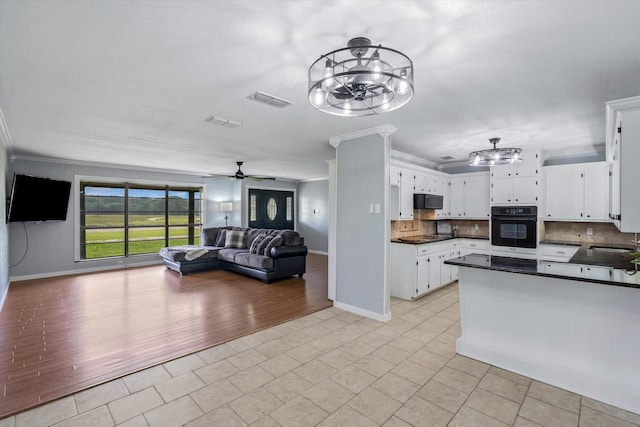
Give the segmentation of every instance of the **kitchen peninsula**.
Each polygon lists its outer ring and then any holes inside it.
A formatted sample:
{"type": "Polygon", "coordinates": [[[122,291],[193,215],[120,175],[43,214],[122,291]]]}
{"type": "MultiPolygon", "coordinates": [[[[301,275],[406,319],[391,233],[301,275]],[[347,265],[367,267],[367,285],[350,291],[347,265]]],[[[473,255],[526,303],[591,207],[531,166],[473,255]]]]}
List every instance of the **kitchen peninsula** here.
{"type": "Polygon", "coordinates": [[[567,273],[547,272],[546,261],[472,254],[448,260],[447,264],[458,267],[460,296],[460,310],[462,334],[457,343],[457,353],[635,412],[640,413],[640,305],[640,272],[630,274],[624,270],[631,267],[628,254],[616,255],[594,253],[594,249],[582,247],[572,259],[578,262],[597,264],[600,256],[604,260],[614,258],[614,263],[600,266],[608,270],[608,280],[585,277],[581,270],[591,264],[572,264],[577,268],[567,269],[567,273]]]}

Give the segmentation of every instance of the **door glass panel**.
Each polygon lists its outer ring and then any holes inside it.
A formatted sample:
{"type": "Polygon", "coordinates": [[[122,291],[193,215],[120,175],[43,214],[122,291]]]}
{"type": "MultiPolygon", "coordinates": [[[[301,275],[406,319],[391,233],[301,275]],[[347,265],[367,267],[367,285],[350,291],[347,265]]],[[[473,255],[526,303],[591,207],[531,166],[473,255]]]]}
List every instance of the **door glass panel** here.
{"type": "Polygon", "coordinates": [[[267,206],[267,214],[268,218],[272,221],[275,220],[277,213],[277,204],[275,198],[272,197],[268,199],[267,206]]]}

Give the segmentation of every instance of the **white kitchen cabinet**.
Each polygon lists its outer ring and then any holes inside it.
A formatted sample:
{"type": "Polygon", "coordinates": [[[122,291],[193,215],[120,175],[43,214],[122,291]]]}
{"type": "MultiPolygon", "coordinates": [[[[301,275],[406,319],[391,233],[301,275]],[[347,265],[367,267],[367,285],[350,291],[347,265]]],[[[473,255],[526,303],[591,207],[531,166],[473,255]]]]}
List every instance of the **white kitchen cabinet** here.
{"type": "Polygon", "coordinates": [[[576,252],[580,249],[580,245],[569,245],[547,244],[540,244],[541,258],[548,261],[567,262],[571,259],[576,252]]]}
{"type": "Polygon", "coordinates": [[[414,187],[413,189],[414,193],[428,193],[428,176],[421,172],[413,172],[414,180],[414,187]]]}
{"type": "Polygon", "coordinates": [[[541,195],[541,184],[540,180],[541,172],[541,151],[525,151],[523,154],[523,161],[520,163],[492,166],[490,174],[491,178],[491,205],[507,205],[511,204],[526,205],[538,205],[541,195]]]}
{"type": "Polygon", "coordinates": [[[539,200],[540,184],[538,177],[517,177],[513,178],[496,178],[492,179],[491,189],[492,191],[491,201],[493,205],[506,205],[510,204],[529,205],[537,205],[539,200]]]}
{"type": "Polygon", "coordinates": [[[503,246],[491,246],[490,252],[491,256],[495,256],[512,257],[530,259],[537,259],[537,249],[535,248],[509,247],[503,246]]]}
{"type": "Polygon", "coordinates": [[[464,201],[465,197],[464,188],[464,177],[452,177],[450,180],[450,206],[451,218],[463,218],[465,213],[464,210],[465,205],[464,201]]]}
{"type": "Polygon", "coordinates": [[[541,159],[541,152],[537,150],[530,151],[523,151],[522,156],[522,161],[517,163],[491,166],[490,170],[493,178],[511,178],[529,176],[539,176],[542,164],[541,159]]]}
{"type": "Polygon", "coordinates": [[[545,273],[551,274],[564,275],[574,277],[583,277],[582,265],[578,264],[573,264],[558,262],[545,262],[543,265],[545,273]]]}
{"type": "Polygon", "coordinates": [[[587,278],[601,280],[613,280],[613,268],[609,267],[588,265],[584,265],[582,266],[584,277],[587,278]]]}
{"type": "Polygon", "coordinates": [[[640,153],[640,95],[636,97],[607,102],[606,107],[606,140],[607,158],[611,163],[610,210],[611,218],[618,229],[623,232],[640,232],[640,192],[637,187],[640,182],[640,169],[639,165],[640,153]]]}
{"type": "Polygon", "coordinates": [[[390,187],[390,216],[391,220],[414,220],[413,211],[414,174],[413,171],[392,166],[390,169],[390,181],[392,185],[390,187]],[[394,182],[400,185],[393,185],[394,182]]]}
{"type": "Polygon", "coordinates": [[[457,279],[457,268],[453,269],[449,265],[443,264],[444,260],[459,256],[457,238],[446,242],[417,245],[391,242],[390,255],[390,290],[391,296],[409,300],[416,299],[445,285],[457,279]]]}
{"type": "Polygon", "coordinates": [[[460,255],[466,255],[474,253],[479,254],[483,254],[488,255],[490,250],[490,244],[489,240],[477,239],[470,239],[460,238],[460,255]]]}
{"type": "Polygon", "coordinates": [[[489,200],[490,196],[489,185],[489,173],[484,172],[480,173],[475,173],[455,175],[450,180],[450,186],[451,218],[478,219],[488,219],[490,215],[490,207],[489,200]]]}
{"type": "Polygon", "coordinates": [[[545,219],[561,221],[608,221],[608,215],[609,167],[605,162],[544,167],[545,181],[545,219]]]}

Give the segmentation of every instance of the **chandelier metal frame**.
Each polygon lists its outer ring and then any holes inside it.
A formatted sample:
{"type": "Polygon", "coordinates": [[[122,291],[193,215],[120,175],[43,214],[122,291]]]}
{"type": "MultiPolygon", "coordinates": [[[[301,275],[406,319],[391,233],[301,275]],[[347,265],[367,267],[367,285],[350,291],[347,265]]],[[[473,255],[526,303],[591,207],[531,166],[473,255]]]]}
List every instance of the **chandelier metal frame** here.
{"type": "Polygon", "coordinates": [[[308,97],[310,102],[316,109],[333,115],[353,117],[378,114],[400,108],[412,99],[414,92],[413,78],[414,72],[412,60],[401,52],[380,45],[374,46],[368,38],[358,37],[350,40],[347,47],[335,50],[322,56],[311,65],[308,74],[308,97]]]}
{"type": "Polygon", "coordinates": [[[522,149],[518,148],[497,148],[496,146],[500,139],[501,138],[492,138],[488,141],[494,145],[492,149],[481,150],[472,152],[469,155],[469,165],[474,166],[488,166],[517,163],[522,161],[522,149]]]}

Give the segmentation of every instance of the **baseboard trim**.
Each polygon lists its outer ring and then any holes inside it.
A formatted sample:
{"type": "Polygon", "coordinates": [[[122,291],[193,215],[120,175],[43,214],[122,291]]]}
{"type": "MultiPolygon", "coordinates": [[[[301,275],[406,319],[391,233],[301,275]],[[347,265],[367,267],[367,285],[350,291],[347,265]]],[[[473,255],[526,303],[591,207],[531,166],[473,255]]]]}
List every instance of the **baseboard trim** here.
{"type": "Polygon", "coordinates": [[[320,251],[312,250],[308,250],[308,253],[310,253],[324,255],[328,256],[328,252],[326,251],[320,251]]]}
{"type": "Polygon", "coordinates": [[[391,320],[391,313],[383,314],[378,313],[367,310],[344,303],[334,301],[334,307],[347,311],[351,313],[363,316],[381,322],[387,322],[391,320]]]}
{"type": "Polygon", "coordinates": [[[30,275],[16,276],[10,276],[10,283],[21,281],[37,279],[54,277],[78,274],[82,274],[105,271],[123,269],[135,267],[141,267],[153,265],[158,265],[162,264],[162,260],[153,260],[155,261],[150,261],[120,265],[105,266],[85,268],[82,269],[43,273],[30,275]]]}

